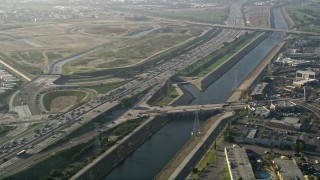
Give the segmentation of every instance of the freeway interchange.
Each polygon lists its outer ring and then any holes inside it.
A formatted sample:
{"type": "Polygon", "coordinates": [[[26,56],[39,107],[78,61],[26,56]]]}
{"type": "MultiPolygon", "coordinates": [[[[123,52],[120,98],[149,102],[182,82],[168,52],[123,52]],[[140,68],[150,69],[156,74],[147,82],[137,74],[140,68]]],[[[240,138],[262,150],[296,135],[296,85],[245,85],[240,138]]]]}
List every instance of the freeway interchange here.
{"type": "MultiPolygon", "coordinates": [[[[1,144],[4,153],[0,154],[0,158],[6,161],[1,161],[0,168],[0,176],[9,176],[27,167],[24,162],[29,160],[16,157],[16,153],[22,150],[26,150],[26,153],[31,157],[37,154],[47,147],[68,135],[78,128],[84,125],[101,114],[119,105],[123,99],[132,97],[146,90],[151,89],[147,96],[152,96],[169,78],[190,65],[200,60],[205,56],[222,47],[224,43],[232,41],[244,32],[232,29],[224,29],[217,36],[182,55],[159,65],[138,76],[132,78],[130,82],[106,94],[93,97],[90,101],[70,111],[60,115],[54,116],[46,123],[42,126],[19,137],[20,139],[15,138],[8,142],[1,144]]],[[[11,111],[19,111],[20,116],[31,121],[36,117],[42,116],[44,110],[41,101],[44,92],[50,92],[52,89],[63,88],[62,86],[58,86],[53,83],[61,75],[47,74],[39,77],[31,82],[13,96],[11,102],[11,111]]],[[[233,5],[228,20],[228,25],[243,26],[243,19],[241,15],[241,6],[242,2],[233,5]]],[[[107,127],[112,127],[124,121],[129,120],[122,117],[112,122],[109,122],[107,127]]],[[[60,62],[59,66],[64,66],[60,62]]],[[[34,162],[28,162],[29,165],[34,162]]]]}

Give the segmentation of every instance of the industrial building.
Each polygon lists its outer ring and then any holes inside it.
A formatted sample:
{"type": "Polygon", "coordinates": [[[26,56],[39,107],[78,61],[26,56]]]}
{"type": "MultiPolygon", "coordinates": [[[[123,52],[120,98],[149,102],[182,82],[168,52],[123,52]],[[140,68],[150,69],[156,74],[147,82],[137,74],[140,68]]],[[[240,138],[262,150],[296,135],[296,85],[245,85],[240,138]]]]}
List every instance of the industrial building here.
{"type": "Polygon", "coordinates": [[[296,110],[296,104],[294,102],[290,101],[273,101],[272,103],[271,101],[270,108],[272,110],[277,110],[288,111],[292,111],[296,110]]]}
{"type": "Polygon", "coordinates": [[[255,109],[252,113],[253,116],[263,118],[267,118],[270,114],[270,110],[268,109],[264,106],[260,107],[255,108],[255,109]]]}
{"type": "Polygon", "coordinates": [[[259,100],[264,99],[265,95],[266,92],[268,87],[268,83],[260,83],[262,84],[257,84],[254,88],[250,95],[249,96],[250,99],[255,100],[259,100]]]}
{"type": "Polygon", "coordinates": [[[246,151],[246,149],[237,145],[234,145],[230,147],[225,147],[225,152],[227,164],[228,166],[231,179],[231,180],[246,179],[256,179],[251,165],[248,157],[246,151]]]}
{"type": "Polygon", "coordinates": [[[274,164],[277,168],[277,174],[280,180],[290,180],[288,179],[297,180],[304,180],[305,178],[303,175],[303,174],[296,163],[294,159],[280,158],[275,158],[273,161],[274,164]]]}
{"type": "Polygon", "coordinates": [[[320,76],[320,72],[318,71],[308,70],[302,71],[304,70],[300,70],[296,71],[296,77],[294,82],[293,80],[293,86],[300,88],[307,85],[311,85],[317,83],[320,76]]]}
{"type": "Polygon", "coordinates": [[[275,63],[287,65],[293,67],[305,67],[309,65],[310,65],[311,61],[303,60],[299,60],[288,58],[284,58],[282,59],[277,59],[275,62],[275,63]]]}
{"type": "Polygon", "coordinates": [[[296,81],[305,80],[309,80],[318,79],[320,74],[318,73],[320,72],[316,72],[311,70],[301,71],[303,70],[299,70],[297,71],[296,72],[296,81]]]}
{"type": "Polygon", "coordinates": [[[299,118],[291,117],[286,117],[282,120],[272,120],[269,122],[269,126],[278,127],[280,127],[284,129],[293,130],[301,130],[302,124],[301,122],[300,124],[300,120],[299,118]]]}
{"type": "Polygon", "coordinates": [[[258,144],[270,146],[270,145],[274,146],[289,145],[289,146],[293,145],[296,141],[296,137],[287,135],[285,137],[281,135],[276,132],[262,130],[252,129],[250,131],[249,129],[247,136],[243,139],[244,143],[253,144],[258,144]]]}
{"type": "Polygon", "coordinates": [[[249,114],[250,114],[255,117],[263,118],[267,118],[270,114],[270,110],[268,109],[264,106],[260,106],[256,107],[248,106],[247,109],[249,110],[249,114]]]}
{"type": "Polygon", "coordinates": [[[293,81],[293,84],[292,85],[297,88],[299,88],[303,87],[307,85],[312,85],[317,83],[319,82],[315,79],[307,79],[305,80],[293,81]]]}
{"type": "Polygon", "coordinates": [[[8,90],[13,88],[20,80],[5,70],[0,68],[0,94],[6,92],[8,90]]]}

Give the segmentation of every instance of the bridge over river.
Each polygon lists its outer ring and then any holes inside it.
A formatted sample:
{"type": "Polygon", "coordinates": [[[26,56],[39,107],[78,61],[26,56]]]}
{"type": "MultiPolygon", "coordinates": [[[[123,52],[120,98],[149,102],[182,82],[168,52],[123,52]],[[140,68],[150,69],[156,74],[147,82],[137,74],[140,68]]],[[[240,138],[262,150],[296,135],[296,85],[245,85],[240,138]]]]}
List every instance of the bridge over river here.
{"type": "Polygon", "coordinates": [[[283,29],[268,28],[258,27],[241,26],[233,25],[229,25],[217,24],[213,24],[197,22],[187,22],[193,24],[204,25],[208,26],[221,28],[226,29],[234,29],[241,30],[254,31],[271,32],[283,32],[291,34],[305,35],[318,36],[320,35],[319,33],[312,32],[306,31],[293,30],[283,29]]]}
{"type": "Polygon", "coordinates": [[[220,103],[216,104],[196,105],[174,106],[170,106],[152,107],[147,106],[141,107],[136,107],[132,109],[129,115],[129,116],[133,116],[137,114],[146,114],[150,115],[165,114],[185,113],[201,111],[205,111],[224,110],[237,110],[242,109],[247,106],[247,104],[242,102],[232,102],[230,103],[220,103]]]}

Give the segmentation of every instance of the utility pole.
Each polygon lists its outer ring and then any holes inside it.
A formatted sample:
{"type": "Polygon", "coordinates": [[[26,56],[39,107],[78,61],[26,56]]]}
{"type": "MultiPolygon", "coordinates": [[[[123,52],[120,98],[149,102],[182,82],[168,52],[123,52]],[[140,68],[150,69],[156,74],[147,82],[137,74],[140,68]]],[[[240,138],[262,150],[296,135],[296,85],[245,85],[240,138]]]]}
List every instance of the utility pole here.
{"type": "Polygon", "coordinates": [[[238,88],[239,83],[238,80],[238,71],[237,68],[234,72],[234,78],[233,91],[236,91],[238,88]]]}
{"type": "Polygon", "coordinates": [[[195,117],[194,121],[193,130],[191,134],[193,136],[199,136],[201,132],[200,131],[200,125],[198,111],[196,111],[195,117]]]}
{"type": "Polygon", "coordinates": [[[171,84],[170,77],[167,81],[167,95],[169,95],[171,91],[171,84]]]}
{"type": "Polygon", "coordinates": [[[96,155],[100,153],[101,149],[101,144],[99,136],[99,124],[97,123],[94,124],[95,128],[96,136],[95,135],[94,150],[94,154],[96,154],[96,155]]]}

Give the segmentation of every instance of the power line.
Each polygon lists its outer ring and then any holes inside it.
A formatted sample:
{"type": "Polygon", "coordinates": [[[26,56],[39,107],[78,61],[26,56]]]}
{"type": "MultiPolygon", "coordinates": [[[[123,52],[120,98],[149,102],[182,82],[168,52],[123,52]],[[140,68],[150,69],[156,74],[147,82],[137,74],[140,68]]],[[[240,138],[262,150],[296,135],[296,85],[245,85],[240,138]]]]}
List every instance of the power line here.
{"type": "Polygon", "coordinates": [[[200,125],[198,111],[196,111],[195,116],[193,127],[193,130],[191,134],[193,136],[199,136],[200,134],[200,125]]]}
{"type": "Polygon", "coordinates": [[[234,77],[233,90],[234,91],[238,89],[238,83],[239,85],[238,78],[238,70],[237,68],[234,72],[234,77]]]}
{"type": "Polygon", "coordinates": [[[96,135],[95,137],[94,148],[94,154],[96,154],[96,155],[100,153],[101,151],[101,142],[99,136],[99,125],[98,123],[94,123],[96,135]]]}

